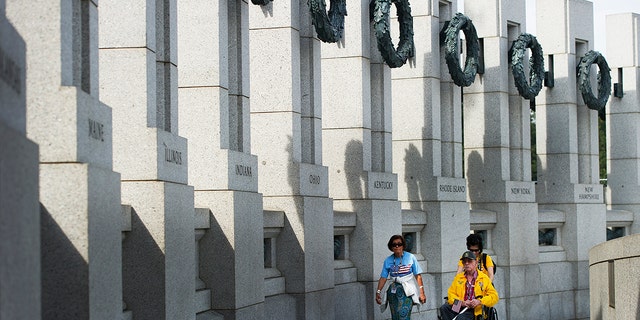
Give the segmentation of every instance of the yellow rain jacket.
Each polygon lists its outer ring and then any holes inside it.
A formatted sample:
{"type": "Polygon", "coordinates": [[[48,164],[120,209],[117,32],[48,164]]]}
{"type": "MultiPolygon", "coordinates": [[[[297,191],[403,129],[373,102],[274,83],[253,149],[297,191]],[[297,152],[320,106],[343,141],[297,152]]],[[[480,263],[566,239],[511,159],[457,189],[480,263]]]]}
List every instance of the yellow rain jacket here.
{"type": "MultiPolygon", "coordinates": [[[[489,307],[493,307],[499,300],[498,294],[493,285],[489,277],[484,272],[478,272],[477,278],[474,287],[475,297],[482,296],[478,299],[483,303],[474,309],[474,315],[476,316],[482,314],[482,305],[489,307]]],[[[466,278],[464,273],[460,273],[455,276],[453,281],[448,290],[447,299],[448,304],[452,305],[455,299],[460,300],[464,300],[464,297],[466,285],[466,278]]]]}

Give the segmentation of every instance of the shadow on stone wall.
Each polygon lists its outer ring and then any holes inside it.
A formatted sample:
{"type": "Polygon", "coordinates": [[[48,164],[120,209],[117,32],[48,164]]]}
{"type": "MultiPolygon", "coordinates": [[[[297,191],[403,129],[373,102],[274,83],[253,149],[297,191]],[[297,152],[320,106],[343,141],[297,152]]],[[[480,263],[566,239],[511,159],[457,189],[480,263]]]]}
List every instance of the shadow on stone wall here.
{"type": "MultiPolygon", "coordinates": [[[[366,201],[358,201],[364,199],[368,194],[368,190],[363,189],[363,184],[366,189],[367,180],[364,171],[364,159],[363,142],[356,140],[352,140],[347,143],[344,153],[344,173],[348,191],[348,196],[351,201],[353,211],[356,215],[356,226],[350,238],[350,259],[356,265],[358,276],[358,281],[365,284],[362,300],[351,300],[347,298],[336,297],[336,299],[342,299],[342,301],[336,303],[335,315],[335,319],[374,319],[379,311],[378,306],[373,295],[372,284],[362,280],[371,278],[362,262],[371,257],[371,248],[365,245],[371,242],[370,238],[370,232],[363,229],[370,224],[371,208],[366,201]],[[348,301],[353,301],[350,309],[340,309],[348,301]]],[[[343,285],[337,290],[354,294],[362,289],[357,285],[350,287],[343,285]]],[[[379,273],[378,266],[374,266],[379,273]]]]}
{"type": "MultiPolygon", "coordinates": [[[[210,229],[208,229],[199,242],[199,264],[200,276],[206,287],[211,289],[211,299],[212,309],[223,309],[223,305],[235,302],[234,290],[226,290],[217,284],[224,283],[226,278],[235,277],[234,267],[235,263],[234,259],[235,253],[221,226],[221,222],[217,220],[213,213],[209,210],[210,229]]],[[[228,213],[233,214],[231,210],[228,213]]]]}
{"type": "MultiPolygon", "coordinates": [[[[476,151],[472,151],[469,155],[467,162],[466,175],[469,186],[478,186],[485,183],[484,179],[486,172],[485,164],[480,154],[476,151]]],[[[479,188],[473,188],[469,187],[467,190],[470,203],[478,202],[482,192],[484,191],[479,188]]]]}
{"type": "Polygon", "coordinates": [[[123,243],[122,257],[123,265],[123,298],[127,305],[127,309],[132,311],[135,319],[165,319],[165,303],[163,298],[165,294],[165,256],[150,232],[146,227],[134,208],[132,208],[131,221],[131,231],[127,233],[123,243]]]}
{"type": "Polygon", "coordinates": [[[305,303],[306,293],[305,277],[308,276],[305,267],[305,253],[296,234],[300,233],[299,226],[304,226],[304,216],[303,201],[300,195],[300,167],[296,164],[302,160],[294,158],[293,136],[287,135],[288,141],[285,150],[288,155],[287,162],[287,180],[292,194],[297,196],[292,197],[294,212],[284,212],[284,223],[283,228],[276,240],[276,254],[277,268],[285,278],[285,294],[265,298],[265,319],[281,319],[285,320],[304,319],[306,311],[305,303]],[[300,221],[291,221],[295,219],[300,221]]]}
{"type": "Polygon", "coordinates": [[[409,201],[411,210],[426,211],[423,207],[423,200],[426,199],[426,181],[427,173],[426,162],[418,149],[414,144],[410,144],[409,146],[405,151],[404,161],[405,163],[405,172],[404,181],[407,186],[407,201],[409,201]]]}
{"type": "Polygon", "coordinates": [[[360,200],[364,198],[365,193],[362,187],[364,179],[363,172],[364,163],[363,152],[363,145],[361,141],[352,140],[347,143],[344,158],[345,159],[344,166],[344,171],[350,200],[360,200]]]}
{"type": "Polygon", "coordinates": [[[41,251],[42,319],[89,319],[89,278],[88,264],[47,209],[41,203],[40,207],[41,229],[41,251]]]}

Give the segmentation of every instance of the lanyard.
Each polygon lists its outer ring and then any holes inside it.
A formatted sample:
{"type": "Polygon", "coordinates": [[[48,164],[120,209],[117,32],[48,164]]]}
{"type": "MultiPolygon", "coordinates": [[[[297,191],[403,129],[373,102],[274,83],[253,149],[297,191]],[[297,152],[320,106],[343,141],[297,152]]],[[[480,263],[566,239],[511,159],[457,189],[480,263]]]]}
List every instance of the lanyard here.
{"type": "Polygon", "coordinates": [[[402,255],[399,259],[400,259],[400,262],[398,263],[396,262],[396,258],[394,254],[393,258],[393,262],[394,264],[391,269],[392,271],[392,276],[395,272],[396,277],[397,276],[399,275],[400,267],[401,266],[403,265],[404,253],[404,251],[402,255]]]}

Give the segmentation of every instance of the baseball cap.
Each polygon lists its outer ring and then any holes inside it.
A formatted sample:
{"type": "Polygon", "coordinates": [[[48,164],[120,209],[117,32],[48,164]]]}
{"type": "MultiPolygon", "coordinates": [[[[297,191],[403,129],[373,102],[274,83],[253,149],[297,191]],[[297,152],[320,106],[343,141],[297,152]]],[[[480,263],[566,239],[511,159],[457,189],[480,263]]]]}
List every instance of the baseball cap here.
{"type": "Polygon", "coordinates": [[[470,259],[475,260],[476,258],[475,254],[474,253],[470,251],[465,251],[460,259],[461,260],[466,259],[470,259]]]}

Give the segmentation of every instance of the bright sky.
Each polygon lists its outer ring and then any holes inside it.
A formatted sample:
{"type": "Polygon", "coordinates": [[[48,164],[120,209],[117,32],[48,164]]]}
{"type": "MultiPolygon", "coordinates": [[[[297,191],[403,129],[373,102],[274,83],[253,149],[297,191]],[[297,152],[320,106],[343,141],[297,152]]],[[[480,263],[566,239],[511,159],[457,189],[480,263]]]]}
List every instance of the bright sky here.
{"type": "MultiPolygon", "coordinates": [[[[632,12],[640,14],[640,0],[590,0],[594,3],[593,7],[594,19],[594,50],[601,52],[606,58],[605,22],[605,16],[611,14],[632,12]]],[[[535,0],[525,0],[526,2],[528,16],[527,19],[527,32],[536,35],[535,29],[536,25],[535,20],[535,0]]],[[[465,0],[458,0],[459,8],[462,12],[463,1],[465,0]]],[[[466,0],[470,2],[474,0],[466,0]]]]}

